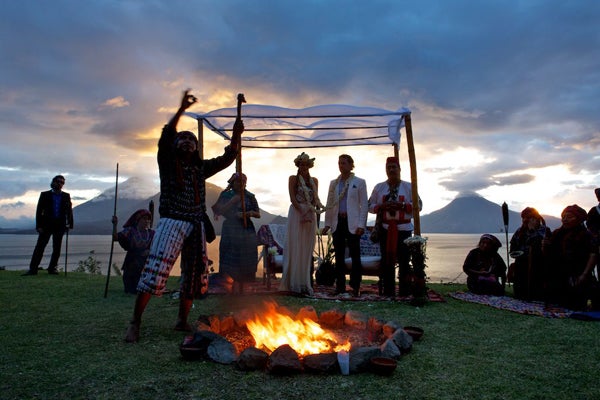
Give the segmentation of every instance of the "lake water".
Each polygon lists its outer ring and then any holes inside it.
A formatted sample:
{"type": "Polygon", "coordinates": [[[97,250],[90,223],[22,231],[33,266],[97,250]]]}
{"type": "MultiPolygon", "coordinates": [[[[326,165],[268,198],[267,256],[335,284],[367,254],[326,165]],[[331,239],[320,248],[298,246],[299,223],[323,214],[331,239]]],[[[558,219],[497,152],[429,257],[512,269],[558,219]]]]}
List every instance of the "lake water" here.
{"type": "MultiPolygon", "coordinates": [[[[431,283],[466,282],[466,277],[462,272],[462,265],[468,252],[477,245],[480,234],[423,234],[427,239],[427,274],[431,283]]],[[[70,235],[68,242],[67,270],[72,271],[77,268],[79,262],[85,260],[91,255],[100,262],[104,275],[109,264],[111,241],[110,235],[70,235]]],[[[33,249],[37,239],[37,235],[24,235],[2,234],[0,238],[0,266],[8,270],[27,270],[33,249]]],[[[218,263],[219,253],[218,249],[220,236],[215,241],[209,245],[209,258],[214,261],[213,268],[218,272],[218,263]]],[[[125,251],[115,242],[112,261],[120,267],[125,257],[125,251]]],[[[63,240],[63,249],[59,263],[59,268],[64,271],[65,261],[66,236],[63,240]]],[[[49,260],[52,246],[49,242],[41,266],[45,269],[49,260]]],[[[503,245],[499,253],[506,259],[505,235],[497,234],[503,245]]],[[[171,275],[177,276],[181,273],[177,262],[171,275]]],[[[257,276],[262,276],[262,261],[259,261],[257,276]]]]}

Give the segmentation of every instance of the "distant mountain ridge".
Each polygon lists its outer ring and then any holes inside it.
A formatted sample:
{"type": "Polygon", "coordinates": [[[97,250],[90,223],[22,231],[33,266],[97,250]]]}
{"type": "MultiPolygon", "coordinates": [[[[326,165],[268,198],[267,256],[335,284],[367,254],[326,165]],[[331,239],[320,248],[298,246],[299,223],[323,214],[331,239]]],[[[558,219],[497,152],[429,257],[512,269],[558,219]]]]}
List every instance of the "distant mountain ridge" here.
{"type": "MultiPolygon", "coordinates": [[[[75,234],[110,234],[112,229],[110,221],[114,208],[114,187],[107,190],[95,198],[74,208],[75,234]]],[[[141,193],[134,188],[139,182],[131,178],[119,185],[117,205],[117,216],[119,220],[118,229],[122,229],[122,226],[133,212],[142,208],[148,209],[150,201],[154,201],[154,227],[159,220],[160,193],[156,193],[151,196],[143,198],[136,197],[141,193]]],[[[209,217],[215,228],[216,233],[220,234],[223,221],[222,217],[215,221],[210,207],[216,202],[223,189],[206,181],[206,203],[209,217]]],[[[262,224],[267,224],[278,217],[261,209],[261,218],[252,220],[257,230],[262,224]]]]}
{"type": "MultiPolygon", "coordinates": [[[[421,229],[422,233],[498,233],[505,231],[504,223],[501,209],[501,205],[496,204],[480,196],[474,194],[472,195],[467,195],[456,198],[444,207],[431,213],[421,217],[421,229]]],[[[509,210],[509,217],[508,232],[514,232],[521,224],[520,211],[518,212],[509,210]]],[[[561,225],[560,219],[552,216],[543,216],[546,222],[547,226],[553,230],[557,228],[561,225]]]]}
{"type": "MultiPolygon", "coordinates": [[[[110,235],[112,231],[111,217],[114,211],[114,198],[115,188],[109,188],[94,198],[73,208],[74,220],[74,227],[73,234],[84,235],[110,235]]],[[[117,191],[118,196],[117,203],[118,230],[122,230],[122,226],[135,211],[143,208],[148,209],[150,201],[154,201],[154,228],[159,220],[160,193],[149,194],[148,187],[153,187],[135,178],[131,178],[119,184],[117,191]]],[[[223,221],[223,217],[215,222],[210,206],[215,203],[223,189],[206,181],[206,201],[209,217],[215,228],[216,233],[220,234],[223,221]]],[[[261,209],[261,218],[252,220],[257,230],[262,224],[267,224],[279,217],[261,209]]],[[[29,229],[4,230],[4,233],[35,233],[34,227],[29,229]]]]}
{"type": "MultiPolygon", "coordinates": [[[[497,233],[504,232],[504,224],[501,211],[501,206],[475,194],[458,196],[444,207],[429,214],[421,216],[421,230],[422,234],[431,233],[497,233]]],[[[72,234],[110,234],[112,229],[111,218],[114,208],[114,188],[109,188],[94,198],[74,208],[75,229],[72,234]]],[[[141,208],[147,208],[151,199],[155,202],[155,227],[159,217],[158,213],[160,192],[152,194],[152,185],[135,178],[131,178],[119,184],[118,191],[117,214],[119,221],[118,226],[119,230],[132,213],[141,208]]],[[[286,216],[278,216],[261,210],[261,219],[252,219],[257,230],[261,225],[270,223],[285,224],[287,220],[286,216]]],[[[206,203],[208,207],[216,202],[219,195],[223,189],[213,184],[206,182],[206,203]]],[[[520,212],[509,211],[509,232],[514,232],[521,224],[520,212]]],[[[0,233],[35,234],[34,224],[32,220],[31,228],[25,229],[0,229],[0,233]]],[[[560,219],[552,216],[543,216],[548,226],[554,230],[561,225],[560,219]]],[[[209,209],[208,213],[217,233],[220,234],[223,220],[214,221],[213,214],[209,209]]]]}

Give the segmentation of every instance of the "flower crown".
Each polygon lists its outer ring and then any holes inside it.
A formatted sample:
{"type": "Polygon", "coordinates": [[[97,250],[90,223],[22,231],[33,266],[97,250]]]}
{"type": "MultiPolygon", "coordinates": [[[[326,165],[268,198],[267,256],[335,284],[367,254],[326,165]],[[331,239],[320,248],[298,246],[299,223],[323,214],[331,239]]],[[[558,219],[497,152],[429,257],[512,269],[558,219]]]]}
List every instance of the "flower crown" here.
{"type": "Polygon", "coordinates": [[[314,162],[315,158],[310,158],[309,155],[304,152],[303,152],[295,158],[294,163],[297,167],[298,167],[300,163],[307,163],[308,167],[311,168],[314,166],[314,162]]]}

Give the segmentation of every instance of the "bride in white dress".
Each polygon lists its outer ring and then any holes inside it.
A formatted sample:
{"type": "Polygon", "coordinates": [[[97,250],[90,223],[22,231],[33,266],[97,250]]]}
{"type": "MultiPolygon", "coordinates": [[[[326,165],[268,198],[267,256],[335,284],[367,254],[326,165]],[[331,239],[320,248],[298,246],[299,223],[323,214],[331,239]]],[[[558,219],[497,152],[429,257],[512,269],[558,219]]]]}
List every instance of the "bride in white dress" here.
{"type": "Polygon", "coordinates": [[[286,237],[283,254],[283,273],[279,291],[290,291],[303,294],[313,295],[313,289],[311,283],[311,268],[313,264],[313,254],[316,238],[317,220],[316,216],[317,210],[324,208],[318,198],[318,180],[310,176],[309,169],[314,166],[314,158],[310,158],[304,151],[294,161],[297,168],[297,174],[289,177],[288,185],[291,204],[289,208],[286,237]]]}

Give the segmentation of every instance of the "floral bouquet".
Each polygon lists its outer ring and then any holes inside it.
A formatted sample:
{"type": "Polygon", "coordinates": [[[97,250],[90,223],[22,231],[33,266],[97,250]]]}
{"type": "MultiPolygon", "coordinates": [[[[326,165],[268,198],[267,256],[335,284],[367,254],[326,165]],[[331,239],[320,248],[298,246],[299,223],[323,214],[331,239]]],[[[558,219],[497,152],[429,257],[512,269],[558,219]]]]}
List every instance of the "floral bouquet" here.
{"type": "Polygon", "coordinates": [[[317,268],[315,275],[316,281],[318,285],[332,286],[335,282],[335,265],[333,245],[331,231],[327,235],[327,243],[323,244],[323,235],[320,229],[317,233],[318,235],[318,252],[315,251],[316,254],[317,268]]]}
{"type": "Polygon", "coordinates": [[[412,293],[413,295],[413,304],[418,305],[424,304],[427,300],[426,273],[425,274],[426,262],[425,264],[426,256],[426,248],[427,238],[419,235],[414,235],[403,241],[408,247],[411,258],[411,262],[414,276],[413,281],[412,293]]]}

